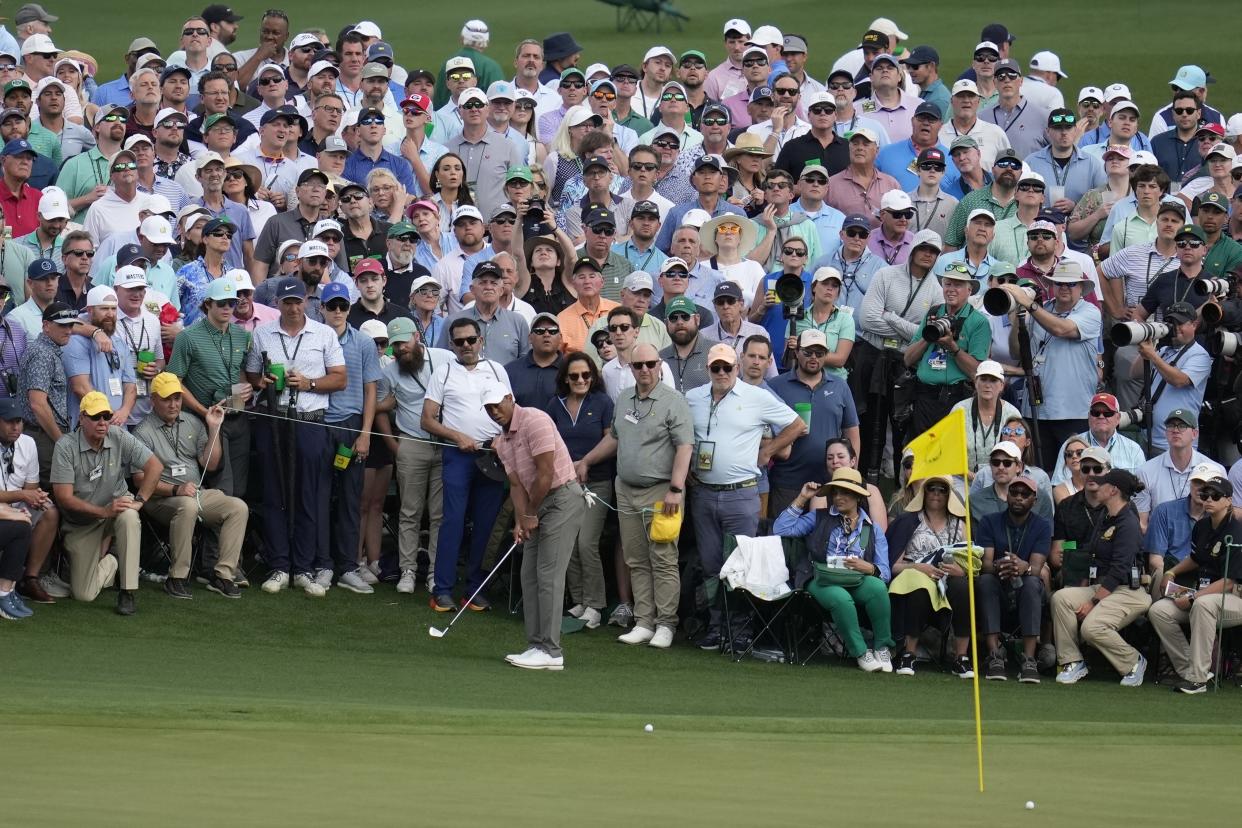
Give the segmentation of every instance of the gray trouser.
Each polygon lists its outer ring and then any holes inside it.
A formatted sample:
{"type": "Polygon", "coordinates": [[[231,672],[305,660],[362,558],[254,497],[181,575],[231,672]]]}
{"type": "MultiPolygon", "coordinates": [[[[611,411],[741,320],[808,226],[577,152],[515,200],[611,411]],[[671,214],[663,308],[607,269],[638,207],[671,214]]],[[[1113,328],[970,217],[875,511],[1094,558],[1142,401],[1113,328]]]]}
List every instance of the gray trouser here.
{"type": "MultiPolygon", "coordinates": [[[[600,540],[608,515],[608,508],[601,504],[597,504],[585,509],[577,532],[577,541],[567,574],[569,593],[575,603],[596,609],[603,609],[606,605],[605,580],[600,555],[600,540]]],[[[612,480],[591,482],[586,487],[607,504],[613,501],[614,489],[612,480]]]]}
{"type": "Polygon", "coordinates": [[[560,637],[566,573],[585,506],[580,487],[576,481],[570,481],[549,492],[539,508],[539,526],[524,544],[521,574],[525,627],[529,646],[540,649],[554,657],[561,657],[560,637]]]}
{"type": "MultiPolygon", "coordinates": [[[[702,485],[695,485],[692,492],[690,511],[695,530],[699,556],[702,566],[710,614],[710,628],[721,632],[722,610],[718,605],[719,574],[724,562],[723,546],[725,533],[754,537],[757,533],[759,517],[759,494],[756,486],[726,491],[714,491],[702,485]]],[[[745,626],[745,613],[738,613],[741,624],[745,626]]]]}
{"type": "Polygon", "coordinates": [[[226,416],[222,425],[220,438],[223,455],[221,464],[216,475],[214,488],[218,489],[227,495],[244,499],[247,495],[251,442],[250,414],[226,416]]]}
{"type": "Polygon", "coordinates": [[[416,569],[420,524],[425,509],[429,517],[429,536],[427,548],[431,571],[434,571],[439,530],[443,514],[443,496],[441,450],[439,446],[410,439],[402,439],[399,443],[395,464],[400,500],[398,551],[399,555],[399,566],[402,571],[416,569]]]}
{"type": "MultiPolygon", "coordinates": [[[[1008,581],[1002,582],[995,574],[980,574],[976,581],[976,601],[979,611],[977,618],[979,635],[998,634],[1002,628],[1002,607],[1005,593],[1014,589],[1008,581]]],[[[1038,576],[1028,575],[1021,578],[1021,585],[1017,590],[1017,609],[1021,634],[1025,637],[1038,636],[1040,632],[1043,598],[1043,582],[1038,576]]]]}

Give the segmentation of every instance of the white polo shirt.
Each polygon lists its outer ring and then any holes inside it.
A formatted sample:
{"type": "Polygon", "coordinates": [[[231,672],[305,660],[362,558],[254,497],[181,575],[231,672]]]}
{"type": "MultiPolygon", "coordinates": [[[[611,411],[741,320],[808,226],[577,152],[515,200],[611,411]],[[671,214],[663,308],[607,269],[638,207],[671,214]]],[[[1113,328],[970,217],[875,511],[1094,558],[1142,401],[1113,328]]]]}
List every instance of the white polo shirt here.
{"type": "Polygon", "coordinates": [[[944,121],[940,131],[940,141],[946,146],[951,146],[953,140],[964,135],[974,138],[979,147],[982,168],[989,173],[999,152],[1011,146],[1009,137],[1001,127],[977,117],[974,125],[968,130],[962,133],[950,119],[944,121]]]}
{"type": "Polygon", "coordinates": [[[145,207],[148,196],[138,191],[132,201],[125,201],[117,195],[114,189],[109,188],[107,192],[93,203],[88,209],[84,223],[84,228],[94,241],[97,248],[112,235],[116,233],[136,230],[139,225],[138,213],[145,207]]]}
{"type": "MultiPolygon", "coordinates": [[[[37,484],[39,480],[39,464],[36,445],[32,437],[26,434],[21,434],[12,446],[13,456],[12,473],[8,472],[9,464],[3,461],[3,456],[7,454],[9,448],[0,446],[0,491],[18,491],[25,488],[29,484],[37,484]]],[[[20,504],[10,504],[20,508],[20,504]]]]}
{"type": "Polygon", "coordinates": [[[501,427],[488,416],[483,405],[484,393],[491,387],[497,384],[503,385],[511,394],[512,389],[506,372],[502,364],[481,358],[472,371],[456,360],[437,366],[427,387],[425,399],[441,405],[441,420],[446,427],[463,433],[478,441],[489,440],[500,433],[501,427]]]}
{"type": "MultiPolygon", "coordinates": [[[[262,367],[262,353],[266,353],[272,364],[283,364],[287,370],[292,367],[309,379],[322,379],[330,368],[345,365],[344,355],[335,331],[326,325],[308,318],[299,334],[290,336],[281,329],[279,319],[259,324],[252,333],[252,345],[245,362],[246,372],[258,374],[262,367]]],[[[327,410],[330,394],[304,390],[298,393],[296,411],[303,413],[327,410]]],[[[278,405],[288,406],[290,392],[287,386],[280,396],[278,405]]]]}

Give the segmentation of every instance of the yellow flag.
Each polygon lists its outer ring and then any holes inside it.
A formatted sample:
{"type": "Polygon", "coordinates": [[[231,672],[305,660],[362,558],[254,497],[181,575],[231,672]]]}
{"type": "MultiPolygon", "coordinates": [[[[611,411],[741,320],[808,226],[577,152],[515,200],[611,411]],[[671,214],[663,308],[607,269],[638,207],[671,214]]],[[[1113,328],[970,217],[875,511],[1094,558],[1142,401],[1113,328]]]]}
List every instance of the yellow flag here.
{"type": "Polygon", "coordinates": [[[911,475],[912,481],[933,476],[965,476],[967,471],[966,426],[964,410],[959,409],[953,411],[922,434],[910,441],[907,447],[913,454],[914,463],[911,475]]]}

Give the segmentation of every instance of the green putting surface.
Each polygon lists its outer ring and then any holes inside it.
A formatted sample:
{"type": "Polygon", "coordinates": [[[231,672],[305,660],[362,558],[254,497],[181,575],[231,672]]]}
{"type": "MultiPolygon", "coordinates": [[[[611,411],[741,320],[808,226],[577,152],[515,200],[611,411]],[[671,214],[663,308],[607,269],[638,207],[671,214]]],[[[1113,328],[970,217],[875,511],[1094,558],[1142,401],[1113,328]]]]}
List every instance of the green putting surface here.
{"type": "Polygon", "coordinates": [[[1231,682],[1218,693],[1186,698],[1154,685],[1126,691],[1101,669],[1075,687],[984,682],[983,699],[987,792],[976,793],[970,683],[932,670],[910,679],[861,672],[843,662],[819,659],[805,667],[732,661],[679,642],[666,652],[617,644],[613,627],[567,635],[564,673],[526,673],[503,663],[503,654],[525,649],[520,620],[500,612],[464,617],[444,639],[431,639],[426,628],[449,621],[426,608],[425,595],[399,596],[385,584],[371,597],[333,590],[325,600],[250,590],[234,603],[197,588],[192,602],[176,601],[145,584],[134,619],[112,615],[110,591],[95,605],[38,606],[34,620],[0,625],[5,664],[5,740],[14,750],[2,773],[6,790],[39,807],[22,807],[10,825],[417,825],[437,823],[537,825],[606,824],[758,825],[838,818],[857,825],[1156,825],[1194,810],[1209,824],[1220,824],[1234,801],[1242,732],[1236,720],[1242,694],[1231,682]]]}

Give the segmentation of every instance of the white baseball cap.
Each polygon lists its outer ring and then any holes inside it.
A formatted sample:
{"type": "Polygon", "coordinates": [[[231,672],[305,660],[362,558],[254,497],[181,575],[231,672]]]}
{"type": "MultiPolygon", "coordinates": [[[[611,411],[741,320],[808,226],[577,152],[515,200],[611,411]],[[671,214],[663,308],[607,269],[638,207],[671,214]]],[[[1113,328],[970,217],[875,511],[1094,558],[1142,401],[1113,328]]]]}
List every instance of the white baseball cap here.
{"type": "Polygon", "coordinates": [[[134,265],[126,265],[116,269],[113,276],[114,287],[119,288],[125,288],[148,287],[148,282],[144,271],[141,267],[134,265]]]}
{"type": "Polygon", "coordinates": [[[60,187],[50,186],[44,189],[38,204],[38,212],[40,217],[46,219],[69,219],[71,215],[68,205],[68,199],[66,194],[60,187]]]}
{"type": "Polygon", "coordinates": [[[337,220],[328,218],[329,219],[320,219],[314,226],[311,235],[313,237],[317,237],[325,232],[332,231],[339,233],[343,233],[341,225],[337,220]]]}
{"type": "Polygon", "coordinates": [[[1131,94],[1128,86],[1122,83],[1113,83],[1104,88],[1104,101],[1109,102],[1117,100],[1127,100],[1131,98],[1131,94]]]}
{"type": "Polygon", "coordinates": [[[452,212],[450,224],[453,224],[460,219],[465,218],[473,218],[482,222],[483,218],[479,210],[475,207],[471,205],[458,205],[452,212]]]}
{"type": "Polygon", "coordinates": [[[907,210],[913,208],[912,200],[908,194],[900,190],[890,190],[882,196],[879,211],[887,211],[894,212],[907,210]]]}
{"type": "Polygon", "coordinates": [[[686,212],[681,219],[680,227],[692,227],[696,229],[701,228],[704,223],[711,220],[711,215],[701,208],[695,208],[686,212]]]}
{"type": "Polygon", "coordinates": [[[784,37],[781,31],[777,27],[769,25],[763,25],[755,29],[748,42],[762,46],[783,46],[784,42],[784,37]]]}
{"type": "Polygon", "coordinates": [[[359,331],[373,340],[380,339],[388,340],[388,333],[387,326],[382,322],[377,319],[371,319],[366,321],[359,327],[359,331]]]}
{"type": "Polygon", "coordinates": [[[195,170],[203,170],[207,165],[213,162],[218,162],[223,164],[224,160],[218,152],[208,150],[201,155],[195,162],[195,170]]]}
{"type": "Polygon", "coordinates": [[[960,79],[954,83],[951,90],[951,94],[954,95],[965,92],[979,96],[978,87],[974,80],[967,79],[960,79]]]}
{"type": "Polygon", "coordinates": [[[976,368],[975,379],[984,376],[990,376],[1004,381],[1004,375],[1003,366],[997,361],[988,359],[981,361],[976,368]]]}
{"type": "Polygon", "coordinates": [[[1092,86],[1085,86],[1079,92],[1077,100],[1081,102],[1088,99],[1093,99],[1102,102],[1105,100],[1105,95],[1103,90],[1098,87],[1092,86]]]}
{"type": "Polygon", "coordinates": [[[454,70],[459,70],[465,68],[475,72],[475,67],[471,58],[464,56],[454,56],[447,60],[445,67],[446,72],[450,72],[454,70]]]}
{"type": "Polygon", "coordinates": [[[650,291],[654,289],[654,281],[651,275],[644,271],[639,270],[633,272],[627,276],[623,284],[623,288],[632,293],[642,290],[648,290],[650,291]]]}
{"type": "Polygon", "coordinates": [[[255,289],[249,273],[245,269],[239,268],[234,268],[225,272],[224,278],[233,280],[236,290],[238,291],[255,289]]]}
{"type": "Polygon", "coordinates": [[[471,100],[476,100],[485,104],[489,102],[485,91],[476,87],[471,87],[462,91],[457,102],[458,106],[461,107],[471,100]]]}
{"type": "Polygon", "coordinates": [[[1235,138],[1242,135],[1242,113],[1236,113],[1228,118],[1225,127],[1225,135],[1229,138],[1235,138]]]}
{"type": "Polygon", "coordinates": [[[1044,177],[1039,173],[1024,165],[1023,169],[1020,175],[1018,182],[1020,184],[1025,181],[1032,181],[1037,182],[1042,185],[1046,184],[1044,177]]]}
{"type": "Polygon", "coordinates": [[[55,45],[47,34],[39,33],[28,36],[22,44],[21,51],[22,57],[34,53],[44,54],[51,53],[58,53],[62,51],[55,45]]]}
{"type": "Polygon", "coordinates": [[[748,22],[743,19],[737,18],[726,21],[723,27],[722,34],[726,34],[731,31],[740,33],[748,37],[752,34],[752,30],[748,22]]]}
{"type": "Polygon", "coordinates": [[[671,61],[675,63],[676,59],[672,51],[668,47],[661,45],[657,45],[649,48],[645,54],[642,62],[644,63],[656,57],[662,56],[666,57],[671,61]]]}
{"type": "Polygon", "coordinates": [[[878,31],[891,37],[895,37],[900,40],[909,40],[910,36],[901,30],[899,28],[895,22],[888,18],[881,17],[875,19],[870,25],[868,29],[878,31]]]}
{"type": "Polygon", "coordinates": [[[351,31],[359,33],[369,38],[382,39],[383,37],[382,32],[376,23],[364,20],[355,25],[351,31]]]}
{"type": "Polygon", "coordinates": [[[318,257],[331,258],[330,253],[325,243],[316,239],[313,239],[302,242],[299,252],[299,259],[305,259],[313,257],[318,257]]]}
{"type": "Polygon", "coordinates": [[[157,126],[166,119],[172,117],[180,118],[184,122],[188,123],[189,118],[186,114],[170,107],[165,107],[159,110],[153,122],[157,126]]]}
{"type": "Polygon", "coordinates": [[[1029,67],[1034,70],[1053,72],[1062,78],[1068,78],[1068,75],[1062,70],[1059,56],[1050,51],[1041,51],[1034,54],[1031,58],[1029,63],[1029,67]]]}
{"type": "Polygon", "coordinates": [[[340,72],[338,67],[330,61],[326,60],[319,60],[312,65],[308,73],[308,77],[313,77],[326,70],[331,71],[339,76],[340,72]]]}
{"type": "Polygon", "coordinates": [[[171,244],[175,242],[168,220],[161,215],[153,215],[142,221],[138,232],[150,242],[156,244],[171,244]]]}
{"type": "Polygon", "coordinates": [[[1110,112],[1110,116],[1119,112],[1126,110],[1132,110],[1137,117],[1140,113],[1138,105],[1129,99],[1117,99],[1114,103],[1110,112]]]}
{"type": "Polygon", "coordinates": [[[117,304],[117,295],[112,287],[105,285],[96,285],[89,290],[86,299],[86,306],[91,307],[115,307],[117,304]]]}

